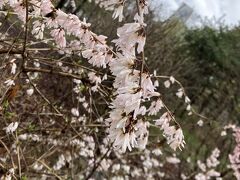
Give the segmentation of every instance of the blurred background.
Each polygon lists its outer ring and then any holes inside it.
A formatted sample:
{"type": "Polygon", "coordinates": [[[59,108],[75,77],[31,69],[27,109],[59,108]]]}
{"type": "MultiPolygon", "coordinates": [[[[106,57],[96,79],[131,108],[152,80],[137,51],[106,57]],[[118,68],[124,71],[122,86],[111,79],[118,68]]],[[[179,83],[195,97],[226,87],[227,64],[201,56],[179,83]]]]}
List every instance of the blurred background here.
{"type": "MultiPolygon", "coordinates": [[[[149,13],[146,18],[147,28],[147,40],[145,50],[147,65],[151,72],[155,71],[159,75],[173,76],[181,82],[191,100],[193,108],[200,114],[208,118],[188,114],[184,101],[175,95],[179,87],[176,83],[167,90],[164,86],[164,79],[160,80],[158,89],[161,93],[166,104],[174,113],[177,120],[182,126],[186,141],[186,148],[182,151],[172,152],[160,137],[161,133],[158,129],[151,128],[149,143],[147,149],[159,149],[163,150],[163,155],[155,157],[161,163],[161,171],[167,174],[163,179],[173,180],[182,178],[182,173],[188,174],[191,180],[198,168],[196,160],[205,160],[217,146],[221,152],[220,160],[221,164],[218,169],[223,179],[233,179],[232,172],[226,165],[229,164],[228,157],[234,146],[234,141],[231,134],[223,134],[223,127],[231,123],[239,125],[240,121],[240,27],[240,1],[236,0],[223,1],[217,0],[156,0],[151,2],[149,13]],[[182,162],[170,163],[165,160],[169,156],[178,157],[182,162]]],[[[96,33],[105,35],[109,44],[116,38],[117,28],[124,24],[112,19],[112,12],[101,8],[92,1],[84,0],[54,0],[55,7],[61,9],[65,12],[76,14],[82,19],[86,18],[87,22],[91,23],[91,30],[96,33]]],[[[56,76],[46,74],[38,77],[37,82],[43,93],[57,106],[62,108],[71,118],[70,110],[77,99],[73,100],[74,93],[72,92],[73,82],[66,78],[60,78],[56,76]]],[[[45,103],[40,104],[42,98],[36,95],[30,99],[23,91],[11,106],[11,111],[16,111],[16,114],[22,113],[23,118],[22,122],[23,132],[38,133],[43,137],[52,135],[56,132],[48,133],[44,125],[48,120],[44,119],[43,123],[33,115],[45,103]],[[24,111],[20,105],[26,103],[24,111]]],[[[132,168],[139,167],[143,169],[146,164],[138,163],[146,160],[141,157],[141,151],[124,156],[128,165],[132,168]]],[[[69,164],[63,167],[59,174],[73,174],[88,167],[88,160],[83,158],[73,162],[78,165],[70,170],[69,164]]],[[[72,129],[68,126],[68,122],[58,121],[61,126],[57,127],[57,133],[56,138],[60,138],[70,136],[72,129]]],[[[86,135],[92,134],[94,141],[100,144],[106,136],[105,127],[99,127],[96,132],[88,129],[86,135]]],[[[44,148],[49,149],[49,145],[40,144],[38,150],[32,143],[23,145],[31,150],[31,155],[45,152],[44,148]]],[[[124,22],[132,22],[135,10],[129,1],[129,8],[124,9],[124,22]]],[[[6,30],[16,19],[12,16],[0,16],[3,23],[1,31],[6,30]]],[[[93,95],[97,102],[97,111],[102,115],[107,117],[106,107],[100,103],[101,99],[93,95]]],[[[65,58],[67,62],[73,62],[87,66],[86,62],[73,55],[70,59],[65,58]]],[[[99,170],[96,175],[100,179],[104,177],[110,177],[117,173],[105,172],[99,170]]],[[[20,29],[20,25],[16,24],[8,31],[13,38],[20,29]]],[[[62,56],[55,53],[39,53],[41,57],[50,56],[56,59],[62,56]]],[[[114,163],[120,162],[120,157],[111,154],[110,158],[114,163]]],[[[64,153],[66,149],[72,151],[71,147],[64,147],[56,150],[59,154],[64,153]]],[[[56,160],[57,154],[48,159],[52,165],[56,160]]],[[[88,93],[87,87],[83,87],[83,93],[88,93]]],[[[100,150],[96,148],[96,157],[100,154],[100,150]]],[[[15,115],[9,114],[9,121],[15,115]]],[[[55,118],[49,117],[49,123],[55,118]]],[[[48,63],[45,67],[51,67],[48,63]]],[[[57,116],[54,120],[59,120],[57,116]]],[[[158,166],[155,170],[160,170],[158,166]]]]}

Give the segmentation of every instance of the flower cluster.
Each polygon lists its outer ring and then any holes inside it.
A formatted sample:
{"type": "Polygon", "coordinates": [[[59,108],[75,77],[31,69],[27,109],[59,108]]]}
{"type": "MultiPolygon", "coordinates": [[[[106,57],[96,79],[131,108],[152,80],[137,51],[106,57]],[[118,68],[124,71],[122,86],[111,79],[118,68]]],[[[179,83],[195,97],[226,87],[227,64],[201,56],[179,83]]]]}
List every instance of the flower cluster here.
{"type": "Polygon", "coordinates": [[[0,7],[1,9],[3,5],[8,4],[10,5],[18,16],[21,21],[25,23],[26,17],[26,9],[24,5],[24,1],[22,0],[17,0],[19,1],[13,0],[2,0],[2,2],[0,2],[0,7]]]}
{"type": "Polygon", "coordinates": [[[236,145],[232,153],[232,154],[229,155],[230,165],[231,168],[233,169],[235,177],[239,180],[240,178],[240,128],[237,127],[233,127],[234,135],[236,143],[236,145]]]}
{"type": "Polygon", "coordinates": [[[220,153],[219,148],[218,150],[217,148],[213,150],[212,153],[208,159],[207,157],[206,163],[202,163],[199,159],[197,162],[199,169],[203,172],[201,172],[194,176],[196,180],[205,180],[213,178],[213,177],[217,179],[217,180],[221,180],[220,173],[215,170],[215,169],[219,164],[220,163],[218,159],[217,158],[219,157],[220,153]]]}
{"type": "MultiPolygon", "coordinates": [[[[135,22],[131,23],[125,24],[117,30],[118,39],[113,40],[118,50],[118,56],[112,61],[109,64],[112,74],[116,76],[114,83],[114,88],[116,88],[116,97],[113,101],[111,106],[112,110],[108,122],[110,126],[109,133],[110,139],[115,143],[113,144],[117,149],[121,149],[124,153],[128,147],[129,151],[134,147],[145,147],[147,143],[148,133],[148,124],[143,117],[146,115],[156,115],[163,106],[161,101],[156,101],[148,108],[143,104],[152,98],[160,96],[151,80],[151,74],[143,71],[135,69],[135,65],[138,60],[136,55],[143,53],[146,38],[145,29],[145,25],[143,22],[143,14],[147,13],[147,5],[146,1],[141,1],[138,7],[139,11],[135,16],[135,22]]],[[[180,128],[176,129],[173,125],[170,133],[167,126],[162,126],[164,133],[168,140],[168,142],[173,149],[184,145],[184,140],[182,131],[180,128]]],[[[144,58],[142,61],[142,66],[144,66],[144,58]]]]}
{"type": "Polygon", "coordinates": [[[95,0],[95,3],[98,3],[100,7],[104,7],[107,10],[114,10],[113,17],[114,19],[119,18],[120,23],[123,19],[123,13],[124,5],[126,0],[95,0]]]}
{"type": "Polygon", "coordinates": [[[176,150],[178,148],[183,148],[185,143],[183,133],[181,129],[182,128],[175,129],[177,128],[173,125],[170,125],[170,123],[173,118],[169,112],[165,112],[160,118],[156,120],[156,125],[161,127],[162,131],[163,129],[163,134],[166,138],[168,143],[172,149],[176,150]]]}
{"type": "Polygon", "coordinates": [[[15,132],[18,127],[18,122],[14,122],[10,123],[6,128],[5,127],[6,133],[11,133],[15,132]]]}

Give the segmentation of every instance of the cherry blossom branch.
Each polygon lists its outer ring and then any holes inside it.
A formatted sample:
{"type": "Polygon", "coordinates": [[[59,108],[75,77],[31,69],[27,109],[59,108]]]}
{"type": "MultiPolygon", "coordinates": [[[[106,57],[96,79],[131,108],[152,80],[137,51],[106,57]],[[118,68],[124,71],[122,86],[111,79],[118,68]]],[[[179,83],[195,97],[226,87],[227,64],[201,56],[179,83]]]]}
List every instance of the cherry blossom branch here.
{"type": "Polygon", "coordinates": [[[47,73],[59,75],[64,77],[68,77],[76,79],[83,80],[83,78],[79,76],[72,74],[63,72],[57,71],[46,69],[35,68],[29,67],[25,67],[24,70],[26,72],[34,72],[47,73]]]}
{"type": "MultiPolygon", "coordinates": [[[[54,59],[50,58],[52,59],[46,58],[46,59],[42,57],[37,57],[35,56],[30,58],[37,59],[40,63],[42,63],[40,62],[45,63],[49,65],[53,65],[59,62],[60,62],[66,65],[77,67],[81,68],[88,71],[96,73],[102,75],[107,74],[102,72],[101,72],[85,66],[75,63],[68,62],[62,61],[61,60],[62,58],[58,60],[54,59]],[[47,61],[48,60],[50,61],[47,61]]],[[[113,78],[116,77],[110,74],[108,74],[107,73],[108,77],[111,77],[113,78]]],[[[67,57],[62,57],[65,58],[67,57]]]]}
{"type": "MultiPolygon", "coordinates": [[[[190,105],[190,101],[187,94],[185,89],[181,82],[174,78],[174,82],[176,82],[180,87],[180,89],[183,94],[185,98],[185,102],[189,105],[190,105]]],[[[214,119],[210,119],[207,117],[198,113],[197,112],[191,105],[191,112],[197,116],[203,119],[210,120],[212,121],[214,119]]],[[[156,75],[152,77],[158,78],[169,79],[174,77],[170,76],[162,76],[156,75]]]]}

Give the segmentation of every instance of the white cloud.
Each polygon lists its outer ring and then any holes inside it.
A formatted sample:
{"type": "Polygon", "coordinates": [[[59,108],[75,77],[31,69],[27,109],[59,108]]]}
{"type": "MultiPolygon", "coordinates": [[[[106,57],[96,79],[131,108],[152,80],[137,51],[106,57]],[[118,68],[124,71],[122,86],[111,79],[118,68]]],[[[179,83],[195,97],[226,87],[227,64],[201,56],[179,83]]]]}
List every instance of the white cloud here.
{"type": "Polygon", "coordinates": [[[154,2],[154,6],[157,7],[156,11],[160,13],[159,14],[163,19],[167,18],[176,10],[177,10],[180,4],[178,3],[174,0],[153,0],[154,2]]]}
{"type": "Polygon", "coordinates": [[[196,12],[203,17],[207,17],[210,18],[214,17],[219,18],[223,15],[223,12],[221,11],[222,7],[222,5],[221,1],[217,0],[187,0],[186,3],[192,7],[195,11],[196,12]]]}
{"type": "Polygon", "coordinates": [[[240,1],[238,0],[229,0],[231,1],[227,3],[225,2],[224,4],[225,8],[224,8],[226,15],[226,20],[228,23],[229,24],[238,24],[240,20],[240,1]]]}
{"type": "Polygon", "coordinates": [[[226,24],[231,25],[237,24],[240,20],[240,0],[155,0],[156,5],[157,4],[163,4],[164,9],[168,9],[163,11],[166,15],[163,16],[168,16],[177,9],[182,2],[184,2],[194,9],[194,11],[198,14],[203,18],[207,17],[208,18],[210,19],[214,17],[217,19],[224,17],[223,18],[226,24]]]}

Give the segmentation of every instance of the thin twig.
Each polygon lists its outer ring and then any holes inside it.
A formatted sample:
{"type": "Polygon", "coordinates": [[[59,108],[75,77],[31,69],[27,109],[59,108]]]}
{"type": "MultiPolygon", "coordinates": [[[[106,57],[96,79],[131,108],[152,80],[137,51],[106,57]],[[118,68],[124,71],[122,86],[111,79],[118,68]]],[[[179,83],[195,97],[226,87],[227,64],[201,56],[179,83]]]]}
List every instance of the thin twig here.
{"type": "MultiPolygon", "coordinates": [[[[142,57],[141,64],[140,74],[139,85],[141,89],[142,81],[142,76],[144,68],[145,62],[145,57],[144,48],[142,52],[141,53],[141,57],[142,55],[141,59],[142,57]]],[[[140,5],[139,0],[136,0],[137,9],[139,17],[140,15],[141,17],[140,12],[140,5]]],[[[145,31],[146,31],[144,27],[142,27],[144,32],[144,36],[146,33],[145,31]]]]}
{"type": "MultiPolygon", "coordinates": [[[[197,116],[203,119],[210,120],[212,121],[214,119],[210,119],[207,117],[198,113],[197,112],[191,105],[191,112],[197,116]]],[[[174,78],[176,83],[180,86],[180,88],[182,91],[184,96],[187,97],[188,97],[188,96],[184,87],[181,82],[174,78]]],[[[152,76],[156,78],[170,79],[170,76],[152,76]]],[[[189,103],[188,103],[189,105],[191,104],[189,103]]]]}
{"type": "Polygon", "coordinates": [[[37,160],[37,161],[47,168],[51,173],[53,175],[56,177],[60,180],[62,180],[62,178],[55,173],[47,164],[40,160],[37,160]]]}
{"type": "Polygon", "coordinates": [[[19,144],[20,146],[18,136],[16,131],[16,139],[17,149],[17,153],[18,165],[19,177],[21,178],[22,177],[21,174],[21,164],[20,153],[20,149],[19,144]]]}
{"type": "Polygon", "coordinates": [[[100,159],[98,162],[98,163],[95,164],[93,168],[89,174],[86,178],[85,180],[89,180],[93,175],[94,173],[101,164],[101,163],[110,151],[112,149],[112,145],[111,145],[106,152],[100,159]]]}
{"type": "Polygon", "coordinates": [[[12,158],[10,150],[8,148],[4,142],[0,139],[0,142],[4,147],[8,153],[10,157],[12,163],[12,167],[15,169],[16,166],[15,165],[13,158],[12,158]]]}
{"type": "Polygon", "coordinates": [[[25,0],[26,13],[25,16],[25,25],[24,40],[22,52],[22,61],[20,65],[22,71],[23,70],[24,70],[25,63],[27,55],[26,54],[26,47],[28,35],[28,0],[25,0]]]}
{"type": "Polygon", "coordinates": [[[81,80],[83,79],[82,77],[72,74],[63,72],[53,71],[55,70],[43,69],[37,68],[25,67],[24,70],[26,72],[36,72],[47,73],[54,74],[66,77],[68,77],[81,80]]]}
{"type": "Polygon", "coordinates": [[[51,107],[60,115],[62,115],[62,113],[48,100],[41,92],[34,84],[31,80],[31,79],[28,74],[26,74],[30,83],[33,87],[38,93],[51,107]]]}

